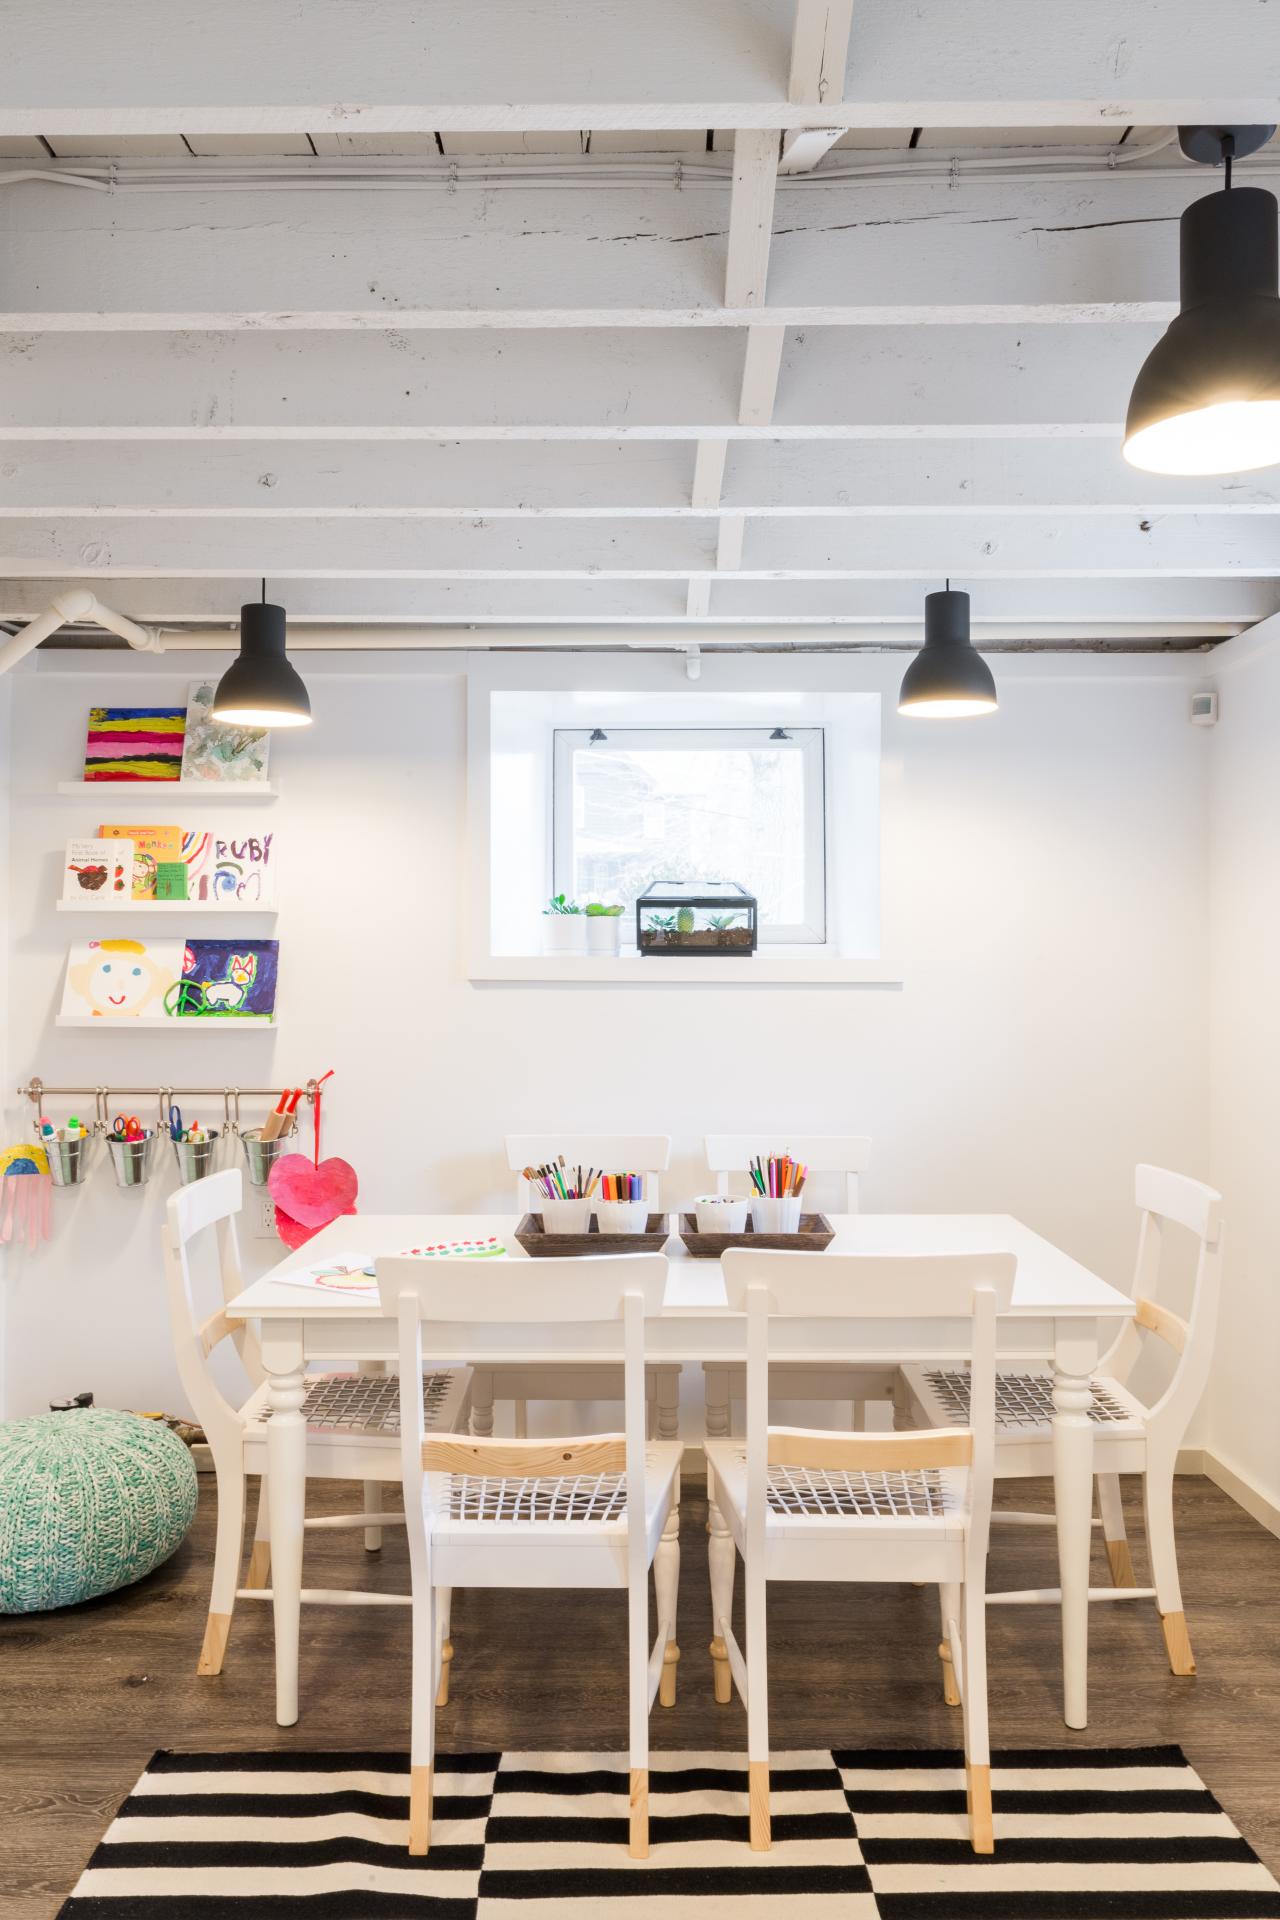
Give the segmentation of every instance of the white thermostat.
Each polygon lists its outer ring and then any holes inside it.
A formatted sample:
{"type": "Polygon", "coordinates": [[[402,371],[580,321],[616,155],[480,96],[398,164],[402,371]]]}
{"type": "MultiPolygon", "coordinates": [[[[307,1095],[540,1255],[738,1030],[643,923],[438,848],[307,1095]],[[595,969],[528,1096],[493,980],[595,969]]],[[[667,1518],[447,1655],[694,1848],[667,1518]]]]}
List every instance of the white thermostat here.
{"type": "Polygon", "coordinates": [[[1191,694],[1190,719],[1192,724],[1206,727],[1216,725],[1218,717],[1218,704],[1216,691],[1203,691],[1191,694]]]}

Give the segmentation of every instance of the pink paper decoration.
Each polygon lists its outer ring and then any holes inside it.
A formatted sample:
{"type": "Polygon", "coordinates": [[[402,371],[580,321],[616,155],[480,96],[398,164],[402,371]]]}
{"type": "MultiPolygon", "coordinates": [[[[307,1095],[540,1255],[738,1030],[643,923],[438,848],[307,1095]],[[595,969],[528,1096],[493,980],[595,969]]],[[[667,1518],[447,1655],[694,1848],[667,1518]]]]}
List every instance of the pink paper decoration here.
{"type": "Polygon", "coordinates": [[[272,1169],[267,1183],[276,1207],[276,1226],[280,1239],[293,1250],[302,1246],[333,1219],[357,1212],[358,1179],[354,1170],[347,1161],[333,1156],[315,1167],[305,1155],[295,1153],[280,1157],[272,1169]]]}

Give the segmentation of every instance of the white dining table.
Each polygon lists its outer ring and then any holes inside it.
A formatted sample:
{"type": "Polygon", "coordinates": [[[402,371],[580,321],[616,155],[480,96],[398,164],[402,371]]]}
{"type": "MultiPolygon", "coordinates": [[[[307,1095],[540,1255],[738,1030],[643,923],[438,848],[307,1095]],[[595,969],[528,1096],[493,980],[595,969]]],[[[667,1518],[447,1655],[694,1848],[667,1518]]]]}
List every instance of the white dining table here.
{"type": "MultiPolygon", "coordinates": [[[[1091,1386],[1104,1332],[1135,1313],[1131,1299],[1013,1217],[999,1214],[860,1214],[829,1214],[835,1234],[829,1253],[911,1255],[966,1252],[1013,1252],[1018,1261],[1010,1312],[1000,1320],[1000,1352],[1050,1360],[1054,1374],[1053,1465],[1061,1592],[1064,1719],[1070,1728],[1086,1727],[1089,1576],[1093,1507],[1091,1386]]],[[[382,1316],[378,1300],[300,1286],[284,1278],[339,1254],[386,1256],[414,1248],[497,1236],[508,1249],[502,1258],[529,1259],[514,1239],[517,1215],[365,1215],[336,1220],[246,1288],[224,1308],[229,1321],[251,1323],[257,1330],[272,1409],[266,1433],[278,1724],[293,1725],[298,1717],[297,1658],[300,1624],[306,1469],[305,1370],[308,1361],[392,1359],[396,1351],[396,1324],[382,1316]]],[[[745,1361],[745,1316],[729,1311],[719,1260],[692,1258],[673,1231],[665,1246],[669,1268],[662,1313],[646,1325],[648,1360],[735,1365],[745,1361]]],[[[885,1364],[965,1358],[967,1323],[913,1319],[813,1323],[793,1318],[780,1322],[774,1355],[793,1361],[885,1364]]],[[[596,1360],[588,1331],[566,1349],[564,1330],[551,1322],[513,1328],[512,1366],[537,1358],[565,1365],[596,1360]]]]}

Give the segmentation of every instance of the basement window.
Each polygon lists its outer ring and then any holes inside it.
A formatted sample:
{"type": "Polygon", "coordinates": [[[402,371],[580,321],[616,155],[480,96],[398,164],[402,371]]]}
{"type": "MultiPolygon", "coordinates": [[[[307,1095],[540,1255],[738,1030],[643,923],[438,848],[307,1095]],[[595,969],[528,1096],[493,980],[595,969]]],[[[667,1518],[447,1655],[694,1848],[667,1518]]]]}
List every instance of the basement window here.
{"type": "Polygon", "coordinates": [[[636,897],[653,881],[734,881],[757,897],[760,943],[821,946],[826,941],[825,800],[825,738],[823,728],[779,728],[605,728],[556,730],[553,757],[553,891],[581,901],[621,902],[631,917],[636,897]]]}

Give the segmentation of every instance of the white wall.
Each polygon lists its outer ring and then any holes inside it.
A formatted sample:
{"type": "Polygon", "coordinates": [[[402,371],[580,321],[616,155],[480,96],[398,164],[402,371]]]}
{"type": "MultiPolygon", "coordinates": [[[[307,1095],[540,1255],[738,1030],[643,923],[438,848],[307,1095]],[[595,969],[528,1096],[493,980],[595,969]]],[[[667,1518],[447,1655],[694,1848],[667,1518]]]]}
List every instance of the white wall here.
{"type": "Polygon", "coordinates": [[[1220,721],[1212,736],[1210,784],[1212,987],[1209,1029],[1211,1041],[1212,1180],[1223,1192],[1225,1288],[1214,1371],[1208,1398],[1208,1446],[1224,1465],[1275,1507],[1280,1506],[1280,1187],[1280,621],[1274,618],[1215,653],[1212,663],[1220,702],[1220,721]]]}
{"type": "MultiPolygon", "coordinates": [[[[1127,1282],[1133,1250],[1131,1167],[1143,1158],[1207,1174],[1206,736],[1186,723],[1186,663],[1170,660],[1018,658],[999,663],[1002,709],[996,718],[951,726],[899,720],[886,700],[885,750],[902,758],[902,989],[661,986],[609,989],[469,984],[462,968],[464,685],[460,658],[303,656],[317,722],[307,734],[276,737],[281,957],[280,1034],[171,1036],[54,1030],[66,942],[93,924],[53,913],[62,841],[95,826],[91,808],[48,796],[77,770],[91,701],[179,695],[208,662],[52,654],[15,673],[7,1090],[37,1070],[47,1082],[292,1081],[335,1067],[325,1145],[357,1165],[363,1208],[503,1208],[510,1196],[499,1149],[503,1132],[549,1124],[670,1131],[674,1135],[673,1203],[701,1187],[700,1135],[762,1119],[777,1128],[871,1132],[876,1146],[864,1204],[873,1209],[1010,1209],[1110,1277],[1127,1282]]],[[[161,1299],[157,1246],[163,1186],[117,1194],[102,1163],[86,1191],[56,1195],[55,1243],[38,1255],[12,1257],[3,1283],[8,1325],[5,1411],[17,1415],[81,1387],[122,1405],[179,1405],[161,1299]]],[[[705,658],[700,692],[733,686],[895,690],[900,657],[705,658]]],[[[513,671],[547,684],[685,685],[682,661],[667,656],[513,659],[513,671]]]]}

